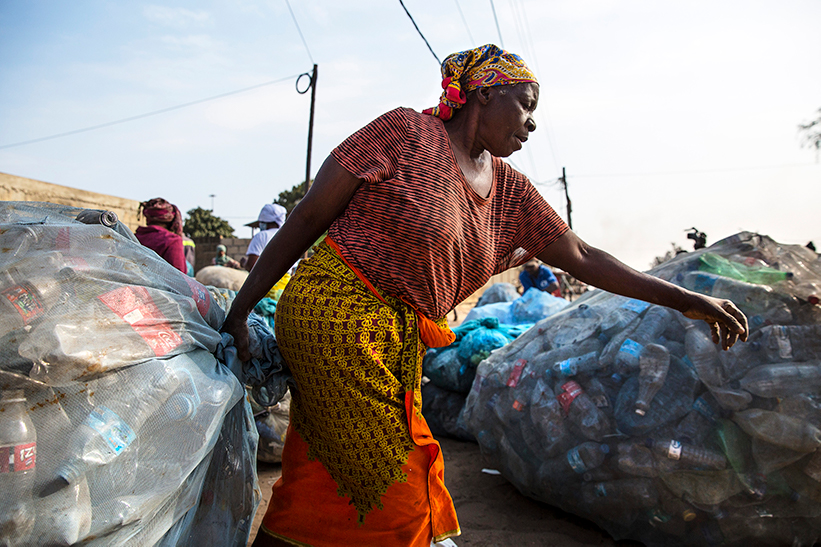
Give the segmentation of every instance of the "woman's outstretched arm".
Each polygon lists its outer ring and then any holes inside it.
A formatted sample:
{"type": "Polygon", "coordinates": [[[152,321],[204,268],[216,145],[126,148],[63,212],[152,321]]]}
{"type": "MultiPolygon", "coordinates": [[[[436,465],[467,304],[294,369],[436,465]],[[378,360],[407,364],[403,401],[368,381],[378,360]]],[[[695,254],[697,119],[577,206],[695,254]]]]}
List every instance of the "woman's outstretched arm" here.
{"type": "Polygon", "coordinates": [[[746,341],[748,332],[747,318],[731,301],[701,295],[642,272],[636,271],[602,250],[588,245],[572,231],[568,231],[539,254],[538,258],[544,262],[561,268],[577,279],[606,291],[666,306],[679,311],[689,318],[706,321],[710,325],[714,343],[720,343],[723,349],[728,349],[738,340],[746,341]]]}

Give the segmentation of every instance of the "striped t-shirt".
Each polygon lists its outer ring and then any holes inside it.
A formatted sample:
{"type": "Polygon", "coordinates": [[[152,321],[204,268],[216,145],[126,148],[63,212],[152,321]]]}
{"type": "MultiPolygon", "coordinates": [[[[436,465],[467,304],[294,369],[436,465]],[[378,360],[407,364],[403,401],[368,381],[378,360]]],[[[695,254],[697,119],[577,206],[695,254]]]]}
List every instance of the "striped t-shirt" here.
{"type": "Polygon", "coordinates": [[[347,170],[363,181],[345,210],[332,224],[328,233],[339,245],[343,255],[380,290],[403,299],[432,319],[442,317],[481,287],[492,275],[522,264],[566,232],[567,226],[526,177],[498,158],[493,158],[493,184],[488,197],[480,197],[467,183],[453,154],[444,124],[439,118],[399,107],[381,116],[348,138],[332,152],[335,159],[347,170]]]}

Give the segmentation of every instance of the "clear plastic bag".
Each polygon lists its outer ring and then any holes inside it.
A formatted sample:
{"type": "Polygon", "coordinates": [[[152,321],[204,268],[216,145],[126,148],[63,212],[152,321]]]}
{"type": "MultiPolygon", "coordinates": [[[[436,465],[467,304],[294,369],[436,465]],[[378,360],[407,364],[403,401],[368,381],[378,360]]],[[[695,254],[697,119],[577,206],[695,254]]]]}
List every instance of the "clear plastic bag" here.
{"type": "Polygon", "coordinates": [[[233,350],[218,332],[234,294],[206,287],[177,270],[139,243],[124,225],[97,212],[45,203],[0,202],[0,390],[25,397],[25,415],[0,414],[0,453],[27,455],[17,466],[0,467],[0,522],[7,544],[54,545],[245,545],[260,497],[256,479],[257,434],[251,409],[244,397],[244,383],[266,390],[271,401],[283,393],[287,375],[269,329],[253,327],[254,358],[250,363],[220,362],[214,355],[219,345],[223,355],[233,350]],[[18,481],[32,471],[33,480],[18,481]],[[20,437],[21,427],[32,435],[20,437]]]}
{"type": "Polygon", "coordinates": [[[524,494],[591,519],[618,539],[631,538],[649,545],[714,545],[725,544],[812,545],[821,535],[821,478],[818,447],[821,442],[821,379],[821,317],[817,289],[821,284],[821,262],[816,254],[798,246],[782,245],[765,236],[743,232],[698,252],[683,254],[649,272],[657,276],[716,296],[733,297],[751,314],[750,339],[723,353],[711,342],[707,326],[684,319],[681,315],[601,291],[592,291],[563,311],[544,320],[481,363],[459,420],[477,440],[485,456],[524,494]],[[587,460],[579,456],[578,447],[593,442],[609,447],[587,460]],[[719,266],[736,278],[718,276],[719,266]],[[746,282],[738,280],[738,272],[747,272],[746,282]],[[598,367],[589,353],[598,352],[598,367]]]}

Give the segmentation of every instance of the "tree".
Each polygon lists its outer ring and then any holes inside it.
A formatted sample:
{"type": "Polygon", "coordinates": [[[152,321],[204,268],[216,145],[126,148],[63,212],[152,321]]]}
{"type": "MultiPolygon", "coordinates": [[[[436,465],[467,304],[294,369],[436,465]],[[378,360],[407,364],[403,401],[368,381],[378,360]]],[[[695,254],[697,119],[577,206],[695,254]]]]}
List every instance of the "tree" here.
{"type": "Polygon", "coordinates": [[[672,249],[667,251],[664,255],[659,257],[655,257],[653,261],[650,266],[653,268],[662,264],[670,260],[679,254],[687,251],[675,243],[671,242],[672,249]]]}
{"type": "Polygon", "coordinates": [[[801,138],[801,146],[807,146],[816,150],[816,155],[818,155],[821,150],[821,108],[818,111],[818,116],[816,119],[805,124],[799,124],[799,132],[803,134],[801,138]]]}
{"type": "Polygon", "coordinates": [[[216,216],[209,210],[198,207],[187,212],[187,216],[184,222],[183,231],[191,237],[234,237],[234,230],[228,222],[216,216]]]}
{"type": "Polygon", "coordinates": [[[290,190],[286,190],[280,193],[278,197],[273,201],[276,203],[286,208],[289,215],[292,211],[305,195],[304,183],[299,183],[290,190]]]}

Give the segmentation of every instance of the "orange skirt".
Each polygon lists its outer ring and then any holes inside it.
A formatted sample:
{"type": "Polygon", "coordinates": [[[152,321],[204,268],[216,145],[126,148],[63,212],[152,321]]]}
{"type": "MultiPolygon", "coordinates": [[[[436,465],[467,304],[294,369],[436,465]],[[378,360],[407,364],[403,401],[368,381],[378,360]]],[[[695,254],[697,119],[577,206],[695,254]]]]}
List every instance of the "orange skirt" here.
{"type": "Polygon", "coordinates": [[[278,302],[275,325],[278,345],[294,377],[290,423],[282,457],[282,476],[275,486],[260,531],[294,545],[333,546],[389,545],[423,547],[460,533],[452,500],[444,484],[444,464],[440,449],[421,414],[421,360],[424,353],[415,312],[397,298],[376,296],[327,244],[323,244],[310,259],[303,261],[278,302]]]}

